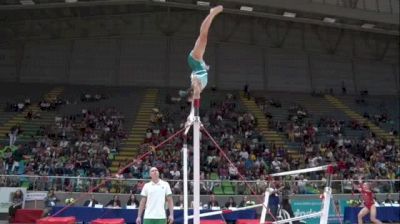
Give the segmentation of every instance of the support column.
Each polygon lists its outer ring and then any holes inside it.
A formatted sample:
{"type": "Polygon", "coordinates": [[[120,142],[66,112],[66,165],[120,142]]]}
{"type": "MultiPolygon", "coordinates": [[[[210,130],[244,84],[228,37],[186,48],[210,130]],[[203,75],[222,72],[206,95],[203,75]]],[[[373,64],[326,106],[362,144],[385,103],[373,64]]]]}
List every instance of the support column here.
{"type": "Polygon", "coordinates": [[[268,68],[269,70],[268,61],[268,55],[267,48],[268,50],[267,46],[265,49],[262,49],[262,56],[263,64],[262,62],[263,68],[263,82],[264,88],[263,86],[264,91],[267,91],[268,89],[268,73],[269,75],[268,68]]]}
{"type": "Polygon", "coordinates": [[[354,61],[355,60],[351,59],[351,67],[353,79],[354,91],[356,95],[358,92],[357,82],[355,70],[354,61]]]}
{"type": "Polygon", "coordinates": [[[66,58],[67,58],[66,66],[66,70],[65,75],[66,83],[71,84],[70,82],[72,81],[70,80],[71,74],[71,66],[73,51],[74,51],[75,41],[73,40],[71,40],[70,43],[68,54],[66,58]]]}
{"type": "Polygon", "coordinates": [[[120,84],[120,66],[121,60],[122,44],[122,40],[120,39],[116,39],[116,53],[114,69],[115,74],[114,77],[115,77],[114,80],[113,79],[115,85],[119,86],[120,84]]]}
{"type": "Polygon", "coordinates": [[[19,43],[17,47],[16,45],[16,54],[15,58],[16,62],[15,61],[16,74],[15,81],[18,83],[22,82],[21,81],[21,72],[23,64],[22,62],[23,62],[25,47],[25,43],[19,43]]]}
{"type": "Polygon", "coordinates": [[[200,120],[198,114],[198,112],[199,108],[195,108],[195,120],[193,126],[193,161],[193,183],[194,181],[193,188],[193,198],[194,196],[193,205],[193,223],[196,224],[200,224],[200,120]]]}
{"type": "Polygon", "coordinates": [[[164,84],[165,83],[164,87],[168,87],[171,86],[170,81],[170,70],[171,46],[171,36],[166,35],[166,49],[165,56],[166,60],[165,65],[164,84]]]}
{"type": "Polygon", "coordinates": [[[260,219],[260,223],[265,223],[268,207],[269,198],[270,194],[269,190],[267,189],[265,192],[264,200],[261,214],[260,219]]]}
{"type": "Polygon", "coordinates": [[[184,216],[184,224],[188,224],[188,159],[187,140],[186,135],[184,136],[183,151],[182,149],[183,154],[182,159],[183,157],[183,189],[184,201],[183,206],[184,216]]]}
{"type": "Polygon", "coordinates": [[[395,65],[397,64],[392,64],[392,69],[394,77],[394,79],[396,83],[395,82],[396,93],[399,94],[400,94],[400,71],[398,69],[400,68],[395,65]]]}
{"type": "Polygon", "coordinates": [[[332,194],[331,184],[332,176],[334,172],[334,168],[332,165],[328,165],[326,172],[327,176],[326,186],[324,190],[323,196],[322,213],[320,220],[320,224],[328,224],[329,212],[330,203],[332,194]]]}
{"type": "Polygon", "coordinates": [[[208,77],[213,79],[214,86],[218,88],[218,78],[219,74],[218,69],[219,65],[218,62],[218,58],[219,46],[220,44],[216,42],[214,45],[214,63],[211,68],[213,68],[213,74],[210,76],[208,77]]]}
{"type": "Polygon", "coordinates": [[[313,75],[311,61],[310,56],[311,55],[307,54],[307,60],[308,70],[310,81],[311,92],[312,91],[316,90],[314,88],[313,79],[313,75]]]}

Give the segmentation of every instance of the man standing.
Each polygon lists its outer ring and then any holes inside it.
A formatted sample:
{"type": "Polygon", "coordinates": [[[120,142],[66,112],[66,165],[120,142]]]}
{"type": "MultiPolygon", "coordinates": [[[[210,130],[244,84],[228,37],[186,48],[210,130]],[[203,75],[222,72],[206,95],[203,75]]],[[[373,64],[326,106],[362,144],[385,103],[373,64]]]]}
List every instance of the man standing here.
{"type": "Polygon", "coordinates": [[[280,201],[279,197],[279,193],[282,189],[283,191],[284,186],[279,187],[279,182],[276,181],[278,180],[273,180],[272,185],[268,190],[269,190],[270,194],[268,203],[268,207],[270,210],[273,220],[277,217],[277,214],[280,201]]]}
{"type": "Polygon", "coordinates": [[[172,224],[174,220],[172,192],[169,184],[159,178],[159,172],[156,167],[152,167],[150,170],[151,181],[145,184],[141,192],[142,199],[141,199],[139,207],[138,216],[136,220],[136,224],[141,224],[141,217],[145,208],[144,219],[143,224],[167,224],[166,215],[164,206],[166,201],[167,201],[169,212],[168,223],[172,224]]]}

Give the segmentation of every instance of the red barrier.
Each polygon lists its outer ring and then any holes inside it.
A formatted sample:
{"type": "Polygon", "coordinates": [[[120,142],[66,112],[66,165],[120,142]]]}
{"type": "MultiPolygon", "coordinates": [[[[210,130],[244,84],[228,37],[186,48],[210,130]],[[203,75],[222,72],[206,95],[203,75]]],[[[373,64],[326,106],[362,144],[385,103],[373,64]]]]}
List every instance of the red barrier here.
{"type": "Polygon", "coordinates": [[[12,223],[35,223],[36,221],[37,220],[41,218],[43,213],[43,210],[37,209],[20,209],[16,211],[15,217],[12,223]]]}
{"type": "Polygon", "coordinates": [[[43,218],[36,221],[36,224],[75,224],[76,222],[76,221],[75,217],[45,217],[47,218],[43,218]]]}
{"type": "Polygon", "coordinates": [[[117,219],[97,219],[91,222],[91,224],[124,224],[125,222],[125,220],[121,218],[117,219]]]}

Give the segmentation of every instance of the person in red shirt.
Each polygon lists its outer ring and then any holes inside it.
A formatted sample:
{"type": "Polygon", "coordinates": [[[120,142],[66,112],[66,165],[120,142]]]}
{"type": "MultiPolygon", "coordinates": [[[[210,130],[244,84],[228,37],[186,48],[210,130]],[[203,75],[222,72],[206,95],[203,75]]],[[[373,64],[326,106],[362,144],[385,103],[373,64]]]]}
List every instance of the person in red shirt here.
{"type": "Polygon", "coordinates": [[[378,224],[382,224],[382,222],[376,218],[377,211],[374,202],[374,194],[371,189],[371,187],[369,183],[365,182],[357,186],[357,185],[354,187],[358,188],[364,203],[364,206],[358,214],[358,224],[363,224],[363,217],[370,213],[370,219],[372,223],[378,224]]]}

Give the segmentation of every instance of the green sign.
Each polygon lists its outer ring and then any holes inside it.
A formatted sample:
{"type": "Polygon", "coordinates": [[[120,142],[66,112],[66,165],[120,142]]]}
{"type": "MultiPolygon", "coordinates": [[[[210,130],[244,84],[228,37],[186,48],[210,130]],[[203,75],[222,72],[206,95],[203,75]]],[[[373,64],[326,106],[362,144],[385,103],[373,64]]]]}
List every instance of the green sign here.
{"type": "MultiPolygon", "coordinates": [[[[308,200],[293,199],[291,202],[292,209],[295,216],[300,216],[307,215],[309,214],[318,212],[322,210],[322,200],[316,200],[312,199],[308,200]]],[[[339,223],[342,218],[345,206],[346,206],[346,200],[338,200],[338,204],[335,206],[332,200],[330,205],[328,223],[332,224],[339,223]]],[[[304,220],[302,220],[308,224],[319,224],[320,220],[320,217],[314,217],[316,218],[311,218],[304,220]]]]}

